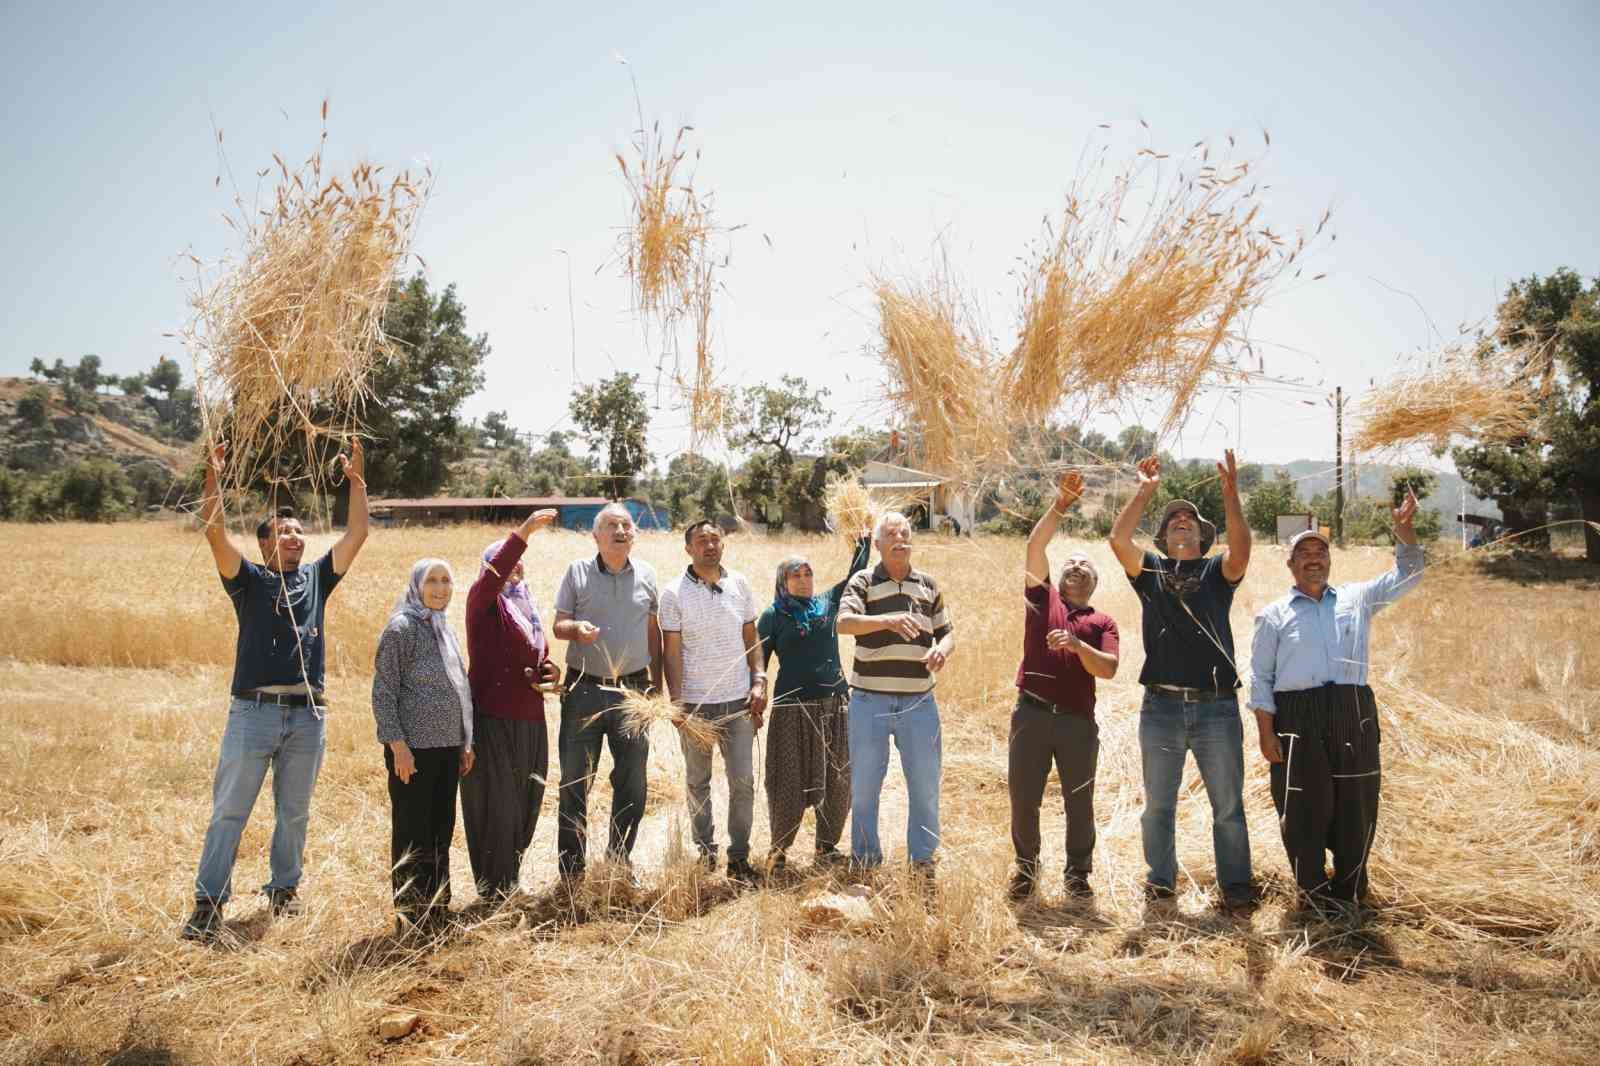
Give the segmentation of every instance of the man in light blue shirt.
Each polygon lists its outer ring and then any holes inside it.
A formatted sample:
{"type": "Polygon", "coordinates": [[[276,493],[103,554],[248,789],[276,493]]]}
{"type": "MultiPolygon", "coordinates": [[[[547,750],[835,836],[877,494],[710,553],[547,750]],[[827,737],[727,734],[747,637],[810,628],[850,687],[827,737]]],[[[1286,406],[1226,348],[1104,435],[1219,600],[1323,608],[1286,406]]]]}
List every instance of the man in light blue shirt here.
{"type": "Polygon", "coordinates": [[[1298,533],[1290,540],[1288,565],[1295,582],[1288,595],[1264,608],[1257,618],[1251,658],[1251,705],[1256,715],[1261,753],[1271,764],[1271,790],[1286,851],[1298,885],[1310,904],[1329,899],[1355,903],[1365,897],[1368,883],[1367,860],[1375,834],[1380,781],[1378,709],[1367,681],[1371,616],[1418,585],[1424,560],[1414,529],[1417,498],[1410,491],[1395,511],[1396,568],[1370,581],[1330,586],[1330,545],[1315,529],[1298,533]],[[1326,851],[1333,851],[1334,875],[1330,881],[1326,871],[1326,851]]]}

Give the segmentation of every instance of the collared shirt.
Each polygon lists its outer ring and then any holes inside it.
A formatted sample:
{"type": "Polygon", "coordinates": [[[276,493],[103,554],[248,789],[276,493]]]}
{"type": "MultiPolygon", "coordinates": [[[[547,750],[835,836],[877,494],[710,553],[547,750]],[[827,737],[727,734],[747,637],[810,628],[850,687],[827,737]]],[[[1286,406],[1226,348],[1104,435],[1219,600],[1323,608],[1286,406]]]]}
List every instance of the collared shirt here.
{"type": "Polygon", "coordinates": [[[588,621],[600,630],[598,640],[588,646],[574,640],[567,643],[566,660],[568,666],[601,678],[621,677],[647,668],[650,662],[648,638],[650,617],[658,613],[659,597],[656,572],[649,563],[630,559],[619,571],[609,571],[598,553],[592,558],[571,562],[559,585],[555,600],[556,611],[571,614],[576,621],[588,621]]]}
{"type": "Polygon", "coordinates": [[[929,649],[953,630],[940,588],[931,576],[913,568],[903,580],[894,579],[881,561],[873,570],[859,572],[849,580],[838,613],[873,616],[908,612],[917,617],[920,632],[909,642],[890,629],[857,635],[849,685],[865,691],[889,694],[922,694],[934,689],[934,676],[921,661],[929,649]]]}
{"type": "Polygon", "coordinates": [[[1396,567],[1372,580],[1327,587],[1319,601],[1294,588],[1285,597],[1265,607],[1257,617],[1251,660],[1251,707],[1275,714],[1274,692],[1302,691],[1326,684],[1363,685],[1368,682],[1370,617],[1419,585],[1424,557],[1420,545],[1396,544],[1396,567]]]}
{"type": "Polygon", "coordinates": [[[244,559],[236,576],[220,579],[235,609],[239,627],[231,692],[236,696],[258,689],[303,692],[307,686],[319,693],[323,690],[325,649],[324,628],[326,600],[342,578],[334,569],[331,551],[316,561],[282,573],[244,559]]]}
{"type": "Polygon", "coordinates": [[[746,579],[738,572],[724,569],[720,581],[708,585],[690,570],[665,585],[660,592],[659,619],[661,631],[681,633],[683,668],[681,700],[695,704],[739,702],[748,696],[751,686],[748,654],[743,635],[743,625],[756,622],[758,615],[754,598],[746,579]]]}
{"type": "Polygon", "coordinates": [[[1062,599],[1055,585],[1041,584],[1026,587],[1023,652],[1016,679],[1016,687],[1046,702],[1092,717],[1096,701],[1095,677],[1087,671],[1076,653],[1065,649],[1049,649],[1047,637],[1051,630],[1070,630],[1085,644],[1104,653],[1119,654],[1120,644],[1117,622],[1090,606],[1072,607],[1062,599]]]}

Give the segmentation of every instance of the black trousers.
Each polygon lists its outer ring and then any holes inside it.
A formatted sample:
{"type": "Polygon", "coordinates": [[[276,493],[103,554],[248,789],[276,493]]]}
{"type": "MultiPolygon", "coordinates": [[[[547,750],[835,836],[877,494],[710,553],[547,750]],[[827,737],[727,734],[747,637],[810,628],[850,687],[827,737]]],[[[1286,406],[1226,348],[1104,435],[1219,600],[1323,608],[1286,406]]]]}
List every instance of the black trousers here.
{"type": "Polygon", "coordinates": [[[806,808],[816,808],[815,850],[820,853],[836,851],[851,804],[850,766],[848,747],[848,717],[845,697],[834,695],[818,700],[782,700],[769,708],[768,717],[765,782],[773,851],[784,852],[794,844],[806,808]]]}
{"type": "Polygon", "coordinates": [[[1052,765],[1057,769],[1067,821],[1066,838],[1066,869],[1069,874],[1087,875],[1092,869],[1092,855],[1096,839],[1093,798],[1098,752],[1098,726],[1091,715],[1055,712],[1028,696],[1020,694],[1011,719],[1008,767],[1012,839],[1019,867],[1036,873],[1041,848],[1040,809],[1052,765]]]}
{"type": "Polygon", "coordinates": [[[517,889],[522,858],[533,836],[543,798],[548,767],[548,738],[544,722],[501,719],[480,714],[475,718],[474,737],[475,762],[473,770],[461,780],[459,793],[470,861],[479,895],[487,900],[507,897],[517,889]]]}
{"type": "Polygon", "coordinates": [[[1277,709],[1273,723],[1286,759],[1270,768],[1271,790],[1283,840],[1297,884],[1305,894],[1351,901],[1364,899],[1368,885],[1367,861],[1375,834],[1380,796],[1380,734],[1375,699],[1370,687],[1328,684],[1315,689],[1273,693],[1277,709]],[[1326,873],[1326,852],[1333,852],[1334,875],[1330,881],[1326,873]]]}
{"type": "Polygon", "coordinates": [[[391,859],[393,897],[398,911],[414,920],[421,920],[431,911],[446,909],[451,899],[450,876],[450,849],[455,828],[460,746],[412,749],[416,769],[409,782],[404,782],[394,773],[394,755],[387,745],[383,747],[392,812],[391,859]]]}
{"type": "MultiPolygon", "coordinates": [[[[561,774],[558,805],[558,869],[565,874],[581,872],[586,866],[589,792],[598,766],[603,744],[608,744],[613,764],[609,778],[612,789],[612,803],[607,850],[608,858],[626,861],[633,848],[647,801],[648,732],[630,736],[624,729],[621,710],[624,694],[598,685],[591,679],[574,679],[569,672],[568,687],[561,701],[561,725],[558,745],[561,774]]],[[[646,671],[622,680],[628,688],[644,689],[649,682],[646,671]]]]}

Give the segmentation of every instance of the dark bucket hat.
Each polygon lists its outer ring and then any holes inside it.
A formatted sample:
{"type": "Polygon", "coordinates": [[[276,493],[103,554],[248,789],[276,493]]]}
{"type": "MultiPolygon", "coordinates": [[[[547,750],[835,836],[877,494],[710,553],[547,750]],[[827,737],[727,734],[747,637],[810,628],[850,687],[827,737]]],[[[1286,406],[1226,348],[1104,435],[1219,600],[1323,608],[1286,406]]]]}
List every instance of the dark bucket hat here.
{"type": "Polygon", "coordinates": [[[1200,527],[1201,533],[1200,555],[1204,556],[1209,553],[1216,536],[1216,526],[1199,513],[1197,507],[1191,501],[1176,499],[1169,502],[1165,507],[1159,529],[1153,539],[1156,546],[1164,555],[1169,555],[1166,539],[1166,531],[1171,518],[1180,511],[1187,511],[1194,515],[1200,527]]]}

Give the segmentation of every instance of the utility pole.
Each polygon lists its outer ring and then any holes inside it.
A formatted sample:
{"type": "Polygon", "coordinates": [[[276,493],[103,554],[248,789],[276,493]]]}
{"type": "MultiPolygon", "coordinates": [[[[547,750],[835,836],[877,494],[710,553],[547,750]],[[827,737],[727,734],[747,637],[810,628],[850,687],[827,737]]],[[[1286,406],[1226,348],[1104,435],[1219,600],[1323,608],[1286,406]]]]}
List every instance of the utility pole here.
{"type": "Polygon", "coordinates": [[[1335,401],[1336,457],[1335,506],[1333,518],[1333,533],[1336,545],[1342,549],[1344,545],[1343,530],[1344,491],[1342,427],[1342,386],[1336,386],[1335,401]]]}

